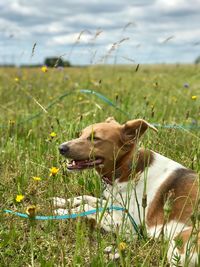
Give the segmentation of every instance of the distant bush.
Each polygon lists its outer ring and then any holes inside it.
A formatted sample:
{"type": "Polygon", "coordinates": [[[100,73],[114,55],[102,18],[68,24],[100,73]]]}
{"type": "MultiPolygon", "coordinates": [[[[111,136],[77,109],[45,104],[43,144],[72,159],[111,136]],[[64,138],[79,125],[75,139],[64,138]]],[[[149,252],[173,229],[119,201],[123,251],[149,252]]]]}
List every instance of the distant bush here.
{"type": "Polygon", "coordinates": [[[55,57],[49,57],[45,59],[44,64],[48,67],[70,67],[71,65],[69,61],[65,61],[61,58],[55,57]]]}
{"type": "Polygon", "coordinates": [[[12,68],[16,66],[13,64],[0,64],[0,67],[7,68],[12,68]]]}
{"type": "Polygon", "coordinates": [[[194,63],[196,64],[200,64],[200,56],[198,56],[195,61],[194,63]]]}
{"type": "Polygon", "coordinates": [[[40,64],[23,64],[19,66],[22,68],[38,68],[43,66],[40,64]]]}

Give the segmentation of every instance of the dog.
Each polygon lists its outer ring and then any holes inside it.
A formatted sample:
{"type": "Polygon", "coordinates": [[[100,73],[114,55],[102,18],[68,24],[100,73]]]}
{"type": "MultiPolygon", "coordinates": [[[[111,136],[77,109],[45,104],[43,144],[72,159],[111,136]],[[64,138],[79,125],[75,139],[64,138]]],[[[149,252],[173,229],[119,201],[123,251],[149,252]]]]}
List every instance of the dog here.
{"type": "MultiPolygon", "coordinates": [[[[105,185],[103,193],[104,199],[91,196],[85,195],[66,200],[62,198],[55,197],[53,200],[55,208],[55,214],[66,214],[70,212],[66,208],[68,202],[72,207],[71,213],[78,213],[82,211],[87,211],[99,207],[107,207],[112,205],[125,207],[138,225],[145,223],[148,235],[152,237],[158,237],[162,235],[168,240],[169,246],[167,257],[171,267],[175,265],[174,261],[178,259],[179,264],[189,266],[197,266],[198,256],[200,245],[200,241],[199,226],[197,221],[199,200],[199,187],[197,174],[193,171],[170,159],[151,150],[138,147],[140,137],[145,133],[148,128],[156,132],[156,128],[146,121],[142,119],[131,120],[122,125],[117,122],[114,118],[109,118],[104,122],[98,123],[88,126],[81,132],[80,137],[62,144],[59,147],[60,154],[71,160],[67,165],[67,169],[71,171],[80,171],[88,169],[95,168],[100,177],[105,185]]],[[[124,211],[114,210],[110,211],[106,210],[103,216],[97,214],[87,215],[88,218],[94,220],[106,231],[121,230],[126,232],[128,237],[133,229],[128,217],[124,215],[124,211]]]]}

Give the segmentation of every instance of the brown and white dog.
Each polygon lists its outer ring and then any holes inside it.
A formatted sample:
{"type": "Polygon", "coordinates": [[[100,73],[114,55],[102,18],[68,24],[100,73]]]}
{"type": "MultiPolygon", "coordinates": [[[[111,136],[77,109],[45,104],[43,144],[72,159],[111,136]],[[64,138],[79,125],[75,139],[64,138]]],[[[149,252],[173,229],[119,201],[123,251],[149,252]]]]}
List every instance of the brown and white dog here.
{"type": "MultiPolygon", "coordinates": [[[[172,267],[174,259],[179,260],[179,264],[187,266],[197,266],[200,243],[200,238],[199,229],[195,217],[198,212],[198,204],[199,206],[198,193],[199,187],[197,174],[193,171],[170,159],[150,150],[138,148],[138,140],[145,132],[149,128],[157,132],[157,129],[144,120],[140,119],[129,121],[121,125],[112,118],[108,118],[105,122],[94,124],[89,126],[82,131],[79,138],[61,144],[59,148],[61,154],[67,158],[72,160],[66,167],[72,171],[95,168],[99,175],[106,185],[105,189],[103,193],[105,199],[101,199],[86,195],[81,196],[66,200],[58,197],[54,197],[55,214],[67,214],[69,209],[66,209],[67,203],[71,204],[73,208],[70,212],[77,213],[84,210],[87,211],[100,206],[104,207],[111,205],[126,207],[139,226],[145,221],[148,234],[153,237],[157,237],[162,233],[169,241],[168,260],[172,267]]],[[[119,229],[125,227],[127,232],[133,231],[130,221],[124,215],[124,211],[114,211],[110,212],[106,211],[103,217],[98,221],[98,215],[89,215],[88,217],[95,220],[101,227],[107,231],[113,231],[114,228],[119,229]]]]}

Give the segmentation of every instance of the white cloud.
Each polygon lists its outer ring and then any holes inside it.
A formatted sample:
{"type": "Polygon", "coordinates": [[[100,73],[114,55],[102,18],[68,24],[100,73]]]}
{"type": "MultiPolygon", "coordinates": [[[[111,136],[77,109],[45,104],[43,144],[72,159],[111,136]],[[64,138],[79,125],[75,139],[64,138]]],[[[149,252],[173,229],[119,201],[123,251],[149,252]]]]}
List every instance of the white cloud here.
{"type": "Polygon", "coordinates": [[[158,0],[155,2],[155,6],[160,9],[167,11],[179,11],[183,9],[191,9],[195,10],[196,8],[200,7],[200,1],[198,0],[189,0],[191,1],[185,0],[158,0]]]}
{"type": "Polygon", "coordinates": [[[58,21],[54,21],[50,23],[46,23],[41,25],[32,26],[31,29],[31,31],[35,34],[60,34],[64,32],[70,32],[74,30],[70,27],[65,26],[64,24],[58,21]]]}
{"type": "Polygon", "coordinates": [[[167,9],[165,8],[170,9],[177,9],[181,7],[182,7],[187,4],[187,1],[185,0],[157,0],[155,4],[156,5],[160,7],[160,8],[167,9]]]}
{"type": "Polygon", "coordinates": [[[84,43],[88,43],[91,39],[91,35],[87,33],[82,33],[84,34],[78,33],[74,33],[66,35],[61,35],[53,37],[47,44],[52,46],[57,45],[63,45],[79,43],[79,42],[84,43]]]}
{"type": "Polygon", "coordinates": [[[32,15],[36,13],[34,12],[38,12],[37,8],[36,8],[32,6],[31,8],[24,5],[21,5],[20,2],[14,1],[12,2],[10,2],[6,7],[12,14],[12,12],[14,13],[21,14],[19,15],[34,16],[32,15]]]}
{"type": "MultiPolygon", "coordinates": [[[[118,62],[127,57],[134,58],[138,61],[158,62],[166,60],[170,60],[175,62],[185,60],[181,52],[187,50],[187,60],[193,61],[198,52],[196,47],[194,50],[193,44],[200,41],[199,19],[200,1],[196,0],[115,0],[88,1],[82,0],[60,0],[56,2],[55,0],[34,0],[30,1],[24,0],[1,0],[0,5],[1,14],[0,23],[0,62],[5,52],[10,53],[11,57],[18,53],[19,47],[23,51],[31,51],[33,44],[37,41],[37,48],[33,60],[42,62],[44,57],[51,55],[60,55],[69,53],[76,42],[71,59],[76,64],[80,63],[82,64],[90,62],[90,53],[97,51],[96,58],[101,57],[109,51],[114,42],[118,42],[124,38],[129,37],[129,41],[125,41],[121,44],[117,54],[119,58],[118,62]],[[81,40],[77,40],[79,36],[81,40]]],[[[30,60],[28,56],[23,58],[24,62],[30,60]]]]}

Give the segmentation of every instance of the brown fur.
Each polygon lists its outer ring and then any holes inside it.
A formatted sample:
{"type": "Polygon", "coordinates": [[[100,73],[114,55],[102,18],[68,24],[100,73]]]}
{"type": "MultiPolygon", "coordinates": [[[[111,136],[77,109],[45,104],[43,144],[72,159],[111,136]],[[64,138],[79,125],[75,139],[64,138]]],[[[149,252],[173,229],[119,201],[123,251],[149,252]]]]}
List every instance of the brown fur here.
{"type": "Polygon", "coordinates": [[[197,200],[198,190],[197,177],[195,173],[191,170],[183,168],[178,169],[169,176],[166,182],[161,185],[154,199],[150,204],[147,215],[147,225],[150,227],[156,225],[162,225],[164,222],[164,213],[163,208],[169,194],[171,191],[171,196],[172,210],[169,217],[169,221],[174,220],[185,223],[189,225],[190,223],[190,217],[195,207],[197,200]]]}
{"type": "Polygon", "coordinates": [[[200,246],[200,233],[195,233],[195,230],[193,234],[192,232],[192,228],[185,230],[181,232],[178,236],[174,237],[176,238],[174,239],[178,241],[176,242],[180,244],[177,248],[181,254],[185,253],[185,246],[188,242],[190,239],[193,243],[192,250],[191,252],[195,252],[196,248],[200,246]],[[179,239],[182,242],[178,242],[179,239]]]}
{"type": "Polygon", "coordinates": [[[138,176],[136,175],[141,173],[146,169],[144,168],[150,167],[154,160],[154,156],[152,151],[143,149],[140,149],[136,155],[134,159],[132,153],[129,153],[125,159],[124,157],[121,161],[121,164],[122,174],[119,180],[119,182],[123,182],[128,181],[130,174],[133,179],[136,179],[134,178],[138,176]],[[124,165],[124,169],[122,169],[123,167],[124,165]],[[130,167],[131,164],[131,169],[130,167]]]}
{"type": "MultiPolygon", "coordinates": [[[[152,128],[154,131],[158,131],[155,128],[145,121],[140,119],[136,120],[132,120],[123,125],[121,125],[112,118],[108,118],[105,122],[94,124],[87,127],[83,130],[79,138],[70,141],[66,143],[68,150],[65,156],[77,160],[83,160],[91,158],[103,158],[103,166],[96,166],[97,171],[101,177],[106,177],[106,178],[110,184],[114,178],[120,178],[120,182],[127,181],[131,172],[131,168],[130,166],[132,163],[135,149],[137,145],[137,140],[148,128],[152,128]],[[117,169],[120,175],[115,176],[117,169]]],[[[141,172],[152,162],[153,158],[152,153],[144,150],[139,153],[138,158],[136,158],[135,167],[136,165],[135,171],[136,173],[141,172]],[[148,157],[145,159],[143,158],[148,157]]]]}

